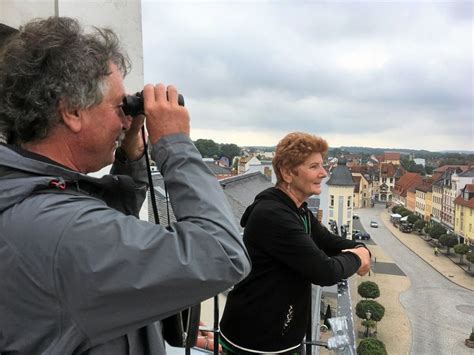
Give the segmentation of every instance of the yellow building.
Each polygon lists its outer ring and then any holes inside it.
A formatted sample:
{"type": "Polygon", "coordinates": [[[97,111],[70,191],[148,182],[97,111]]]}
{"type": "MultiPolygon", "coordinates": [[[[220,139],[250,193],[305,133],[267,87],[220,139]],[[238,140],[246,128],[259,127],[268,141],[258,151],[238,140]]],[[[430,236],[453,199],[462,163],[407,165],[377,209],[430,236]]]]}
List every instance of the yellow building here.
{"type": "Polygon", "coordinates": [[[428,191],[425,195],[425,203],[424,220],[428,222],[431,220],[432,210],[432,191],[428,191]]]}
{"type": "Polygon", "coordinates": [[[415,214],[422,218],[425,222],[429,222],[432,211],[432,180],[428,179],[424,179],[422,183],[416,186],[415,191],[415,214]]]}
{"type": "Polygon", "coordinates": [[[474,184],[468,184],[461,190],[461,194],[454,200],[455,210],[455,217],[454,232],[461,237],[464,238],[464,243],[474,247],[474,184]]]}
{"type": "Polygon", "coordinates": [[[360,173],[352,173],[352,177],[355,184],[353,198],[353,208],[362,208],[370,206],[372,193],[370,184],[364,176],[360,173]]]}

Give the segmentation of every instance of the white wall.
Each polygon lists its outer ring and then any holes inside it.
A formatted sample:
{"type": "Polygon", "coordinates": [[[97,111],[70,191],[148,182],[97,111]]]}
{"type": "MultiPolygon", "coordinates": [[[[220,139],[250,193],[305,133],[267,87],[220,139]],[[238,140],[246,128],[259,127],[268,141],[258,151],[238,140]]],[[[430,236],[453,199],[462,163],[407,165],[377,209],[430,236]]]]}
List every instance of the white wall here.
{"type": "Polygon", "coordinates": [[[135,0],[82,0],[0,0],[0,22],[11,27],[17,28],[33,18],[55,16],[65,16],[77,18],[87,30],[92,26],[112,28],[118,35],[133,64],[132,71],[124,81],[128,92],[133,93],[143,88],[144,81],[143,74],[143,55],[141,13],[141,1],[135,0]]]}

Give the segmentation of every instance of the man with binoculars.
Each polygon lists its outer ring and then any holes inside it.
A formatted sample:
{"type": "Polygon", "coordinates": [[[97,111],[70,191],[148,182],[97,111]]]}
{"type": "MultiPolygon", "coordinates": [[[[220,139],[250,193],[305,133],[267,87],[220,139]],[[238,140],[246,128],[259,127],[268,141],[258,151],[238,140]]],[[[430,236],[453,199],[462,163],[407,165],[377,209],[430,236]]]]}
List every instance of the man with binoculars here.
{"type": "Polygon", "coordinates": [[[165,350],[160,325],[160,320],[225,290],[245,277],[251,267],[232,214],[218,182],[205,165],[189,137],[189,116],[187,110],[178,104],[178,92],[173,86],[145,85],[143,92],[144,116],[133,117],[125,115],[122,108],[125,95],[123,80],[129,69],[128,59],[120,49],[116,35],[111,30],[97,29],[93,34],[84,34],[77,20],[59,17],[31,21],[7,41],[0,56],[0,130],[8,141],[0,147],[0,353],[24,354],[164,354],[165,350]],[[177,221],[166,228],[136,218],[146,194],[147,185],[143,154],[144,146],[140,131],[145,123],[152,146],[152,156],[163,176],[177,221]],[[96,178],[86,175],[112,163],[112,175],[96,178]]]}

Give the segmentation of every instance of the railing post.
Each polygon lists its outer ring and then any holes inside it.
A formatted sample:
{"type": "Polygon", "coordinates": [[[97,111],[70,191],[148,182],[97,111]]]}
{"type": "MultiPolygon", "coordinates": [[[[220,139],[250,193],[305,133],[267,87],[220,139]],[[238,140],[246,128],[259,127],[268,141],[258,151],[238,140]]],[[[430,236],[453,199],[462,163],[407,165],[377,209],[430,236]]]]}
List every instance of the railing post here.
{"type": "Polygon", "coordinates": [[[214,336],[214,352],[213,350],[214,355],[218,355],[219,353],[218,348],[219,350],[219,338],[220,334],[219,325],[219,300],[218,298],[219,294],[217,294],[214,298],[214,330],[213,328],[214,336]]]}
{"type": "Polygon", "coordinates": [[[312,341],[312,309],[313,293],[312,284],[311,286],[309,305],[309,320],[307,325],[306,336],[306,355],[312,355],[312,347],[313,347],[311,343],[312,341]]]}

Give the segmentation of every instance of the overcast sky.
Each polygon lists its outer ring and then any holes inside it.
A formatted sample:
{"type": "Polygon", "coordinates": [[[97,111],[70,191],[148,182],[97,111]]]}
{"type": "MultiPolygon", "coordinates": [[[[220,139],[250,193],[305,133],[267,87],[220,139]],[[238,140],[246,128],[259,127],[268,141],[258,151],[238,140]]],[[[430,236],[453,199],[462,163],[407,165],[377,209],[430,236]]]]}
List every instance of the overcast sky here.
{"type": "Polygon", "coordinates": [[[439,150],[474,150],[473,67],[473,1],[434,2],[430,1],[261,1],[159,1],[143,0],[142,5],[145,75],[145,82],[173,83],[184,96],[191,116],[191,139],[205,138],[220,143],[234,143],[240,145],[275,145],[287,132],[304,131],[326,138],[331,147],[354,146],[439,150]]]}

